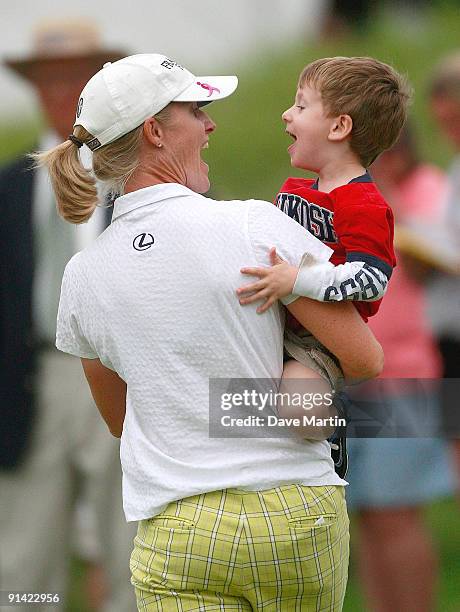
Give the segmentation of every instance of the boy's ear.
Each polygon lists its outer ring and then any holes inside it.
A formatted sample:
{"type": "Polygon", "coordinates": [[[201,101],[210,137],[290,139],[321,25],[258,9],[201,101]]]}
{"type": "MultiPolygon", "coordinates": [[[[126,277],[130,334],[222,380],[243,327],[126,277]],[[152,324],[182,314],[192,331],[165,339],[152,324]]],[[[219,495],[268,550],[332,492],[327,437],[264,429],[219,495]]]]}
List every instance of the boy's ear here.
{"type": "Polygon", "coordinates": [[[328,137],[329,140],[336,141],[342,141],[348,137],[351,133],[353,126],[353,121],[350,115],[339,115],[333,119],[333,120],[328,137]]]}

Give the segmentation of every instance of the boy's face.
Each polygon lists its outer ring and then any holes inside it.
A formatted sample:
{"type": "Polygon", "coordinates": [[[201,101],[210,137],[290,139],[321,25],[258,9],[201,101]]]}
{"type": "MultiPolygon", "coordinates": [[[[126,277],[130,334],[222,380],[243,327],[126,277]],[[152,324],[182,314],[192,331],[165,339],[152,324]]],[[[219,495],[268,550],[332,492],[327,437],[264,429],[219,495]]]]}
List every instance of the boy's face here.
{"type": "Polygon", "coordinates": [[[326,114],[319,91],[306,84],[305,86],[297,90],[294,104],[282,114],[282,118],[286,125],[286,130],[295,140],[288,148],[292,167],[318,172],[326,161],[325,154],[329,147],[329,141],[328,137],[334,120],[326,114]]]}

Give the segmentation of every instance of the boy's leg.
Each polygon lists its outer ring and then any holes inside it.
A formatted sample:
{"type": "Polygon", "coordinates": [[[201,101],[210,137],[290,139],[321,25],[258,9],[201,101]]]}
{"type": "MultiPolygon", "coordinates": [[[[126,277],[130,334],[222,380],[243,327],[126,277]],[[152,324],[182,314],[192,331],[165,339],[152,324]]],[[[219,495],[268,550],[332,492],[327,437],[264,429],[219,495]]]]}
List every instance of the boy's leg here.
{"type": "Polygon", "coordinates": [[[347,407],[349,400],[344,392],[341,392],[335,395],[334,404],[338,418],[344,420],[345,426],[339,425],[333,435],[328,439],[331,449],[331,455],[334,462],[335,470],[339,477],[345,478],[348,470],[348,461],[347,444],[346,429],[348,421],[347,407]]]}
{"type": "Polygon", "coordinates": [[[294,360],[289,360],[284,363],[283,373],[279,389],[280,399],[277,405],[278,415],[283,418],[297,418],[302,423],[301,427],[295,428],[296,432],[304,438],[309,439],[324,440],[330,437],[335,431],[335,425],[329,424],[328,419],[334,419],[337,413],[332,402],[333,396],[331,384],[315,370],[294,360]]]}
{"type": "MultiPolygon", "coordinates": [[[[335,393],[334,402],[336,412],[332,415],[346,420],[346,395],[340,392],[344,384],[343,374],[336,358],[317,340],[307,330],[301,331],[299,335],[285,328],[284,347],[286,353],[308,369],[319,374],[324,380],[328,382],[335,393]]],[[[348,459],[346,447],[346,424],[345,427],[339,426],[329,439],[331,447],[331,454],[334,464],[336,473],[342,478],[346,475],[348,464],[348,459]]]]}

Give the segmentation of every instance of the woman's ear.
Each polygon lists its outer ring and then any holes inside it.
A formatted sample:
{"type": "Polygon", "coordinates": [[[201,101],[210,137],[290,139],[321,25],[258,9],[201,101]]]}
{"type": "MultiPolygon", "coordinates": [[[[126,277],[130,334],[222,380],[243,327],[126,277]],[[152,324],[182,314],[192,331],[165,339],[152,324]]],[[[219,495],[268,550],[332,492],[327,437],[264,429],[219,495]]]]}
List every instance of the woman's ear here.
{"type": "Polygon", "coordinates": [[[333,120],[328,137],[329,140],[336,141],[342,141],[350,135],[353,127],[353,121],[350,115],[339,115],[333,119],[333,120]]]}
{"type": "Polygon", "coordinates": [[[143,133],[145,138],[147,142],[160,149],[163,145],[162,141],[163,137],[163,129],[159,122],[154,117],[150,117],[144,121],[143,128],[143,133]]]}

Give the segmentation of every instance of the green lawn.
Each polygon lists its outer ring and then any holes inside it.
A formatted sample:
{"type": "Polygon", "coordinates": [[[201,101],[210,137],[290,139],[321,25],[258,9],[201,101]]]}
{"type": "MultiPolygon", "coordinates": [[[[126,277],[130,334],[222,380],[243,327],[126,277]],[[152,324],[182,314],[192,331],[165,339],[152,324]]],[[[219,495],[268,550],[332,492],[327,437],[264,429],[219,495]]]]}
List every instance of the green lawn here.
{"type": "MultiPolygon", "coordinates": [[[[451,499],[437,502],[426,507],[425,515],[427,528],[432,536],[434,544],[439,554],[439,583],[436,612],[458,612],[460,608],[460,536],[458,527],[459,513],[459,504],[451,499]]],[[[344,608],[344,612],[361,612],[366,610],[359,583],[352,546],[350,565],[350,574],[344,608]]],[[[351,541],[355,540],[354,535],[357,531],[356,521],[351,519],[351,541]]]]}

